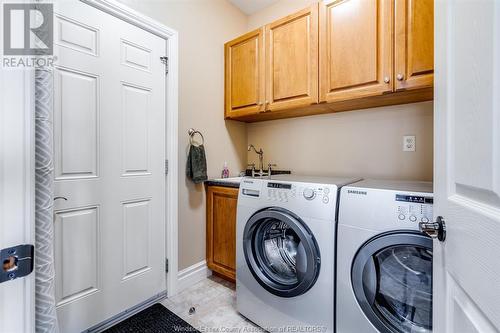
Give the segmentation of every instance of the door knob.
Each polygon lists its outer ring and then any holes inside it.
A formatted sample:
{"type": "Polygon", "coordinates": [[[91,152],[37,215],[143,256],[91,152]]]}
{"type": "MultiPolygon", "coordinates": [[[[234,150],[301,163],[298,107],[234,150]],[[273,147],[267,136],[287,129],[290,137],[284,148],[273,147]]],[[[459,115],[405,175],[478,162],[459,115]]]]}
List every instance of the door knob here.
{"type": "Polygon", "coordinates": [[[396,77],[398,81],[402,81],[404,79],[404,75],[400,73],[398,73],[396,77]]]}
{"type": "Polygon", "coordinates": [[[385,78],[384,76],[384,81],[385,83],[389,83],[390,81],[390,79],[387,75],[385,78]]]}
{"type": "Polygon", "coordinates": [[[436,222],[421,222],[419,223],[419,227],[420,231],[426,234],[432,238],[436,238],[440,241],[442,242],[445,240],[446,236],[446,227],[444,219],[442,216],[438,216],[436,220],[436,222]]]}

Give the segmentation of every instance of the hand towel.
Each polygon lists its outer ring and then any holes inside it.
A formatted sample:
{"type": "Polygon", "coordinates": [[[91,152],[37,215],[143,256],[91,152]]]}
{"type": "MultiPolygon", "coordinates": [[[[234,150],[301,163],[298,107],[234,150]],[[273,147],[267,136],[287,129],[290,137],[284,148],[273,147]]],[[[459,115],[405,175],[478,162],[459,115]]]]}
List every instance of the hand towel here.
{"type": "Polygon", "coordinates": [[[187,161],[186,170],[186,176],[192,180],[196,184],[201,183],[208,179],[207,174],[207,166],[206,159],[205,150],[203,145],[196,146],[194,145],[190,145],[187,161]]]}

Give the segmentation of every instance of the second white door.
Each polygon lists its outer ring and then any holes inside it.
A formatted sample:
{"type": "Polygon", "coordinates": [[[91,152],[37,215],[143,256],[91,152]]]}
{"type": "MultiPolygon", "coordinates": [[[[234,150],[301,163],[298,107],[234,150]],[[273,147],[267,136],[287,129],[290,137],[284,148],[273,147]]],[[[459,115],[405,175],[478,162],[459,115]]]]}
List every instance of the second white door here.
{"type": "Polygon", "coordinates": [[[165,40],[78,1],[61,1],[55,9],[54,28],[55,54],[58,58],[54,72],[54,111],[55,197],[63,197],[55,200],[55,242],[56,300],[61,332],[78,332],[93,326],[166,290],[165,255],[165,70],[159,58],[165,55],[166,47],[165,40]]]}
{"type": "Polygon", "coordinates": [[[435,46],[436,54],[434,106],[435,122],[435,160],[434,215],[444,217],[446,227],[446,238],[434,241],[433,286],[433,331],[441,333],[483,333],[500,331],[500,154],[500,2],[491,0],[483,1],[435,1],[435,46]]]}

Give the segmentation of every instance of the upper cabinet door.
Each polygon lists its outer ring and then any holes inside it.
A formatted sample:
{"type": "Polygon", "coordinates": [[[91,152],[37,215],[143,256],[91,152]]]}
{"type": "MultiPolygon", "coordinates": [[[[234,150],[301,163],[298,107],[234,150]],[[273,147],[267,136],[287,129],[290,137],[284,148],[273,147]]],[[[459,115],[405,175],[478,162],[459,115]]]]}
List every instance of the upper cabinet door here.
{"type": "Polygon", "coordinates": [[[395,68],[396,90],[429,87],[433,86],[434,61],[433,47],[434,43],[434,12],[434,0],[395,0],[395,68]]]}
{"type": "Polygon", "coordinates": [[[392,91],[392,0],[335,0],[323,2],[320,6],[320,102],[334,102],[372,96],[392,91]]]}
{"type": "Polygon", "coordinates": [[[225,44],[225,117],[230,118],[254,114],[264,110],[264,101],[265,97],[264,84],[264,44],[263,40],[264,30],[260,28],[244,35],[236,39],[225,44]]]}
{"type": "Polygon", "coordinates": [[[270,24],[265,27],[266,33],[266,110],[270,111],[296,107],[307,106],[318,102],[318,3],[314,5],[270,24]]]}

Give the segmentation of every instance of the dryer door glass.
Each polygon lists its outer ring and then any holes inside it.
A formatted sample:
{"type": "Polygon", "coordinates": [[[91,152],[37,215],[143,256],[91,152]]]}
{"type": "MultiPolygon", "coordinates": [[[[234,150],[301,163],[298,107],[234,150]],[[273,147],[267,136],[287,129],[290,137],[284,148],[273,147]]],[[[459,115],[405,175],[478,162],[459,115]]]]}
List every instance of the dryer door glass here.
{"type": "Polygon", "coordinates": [[[432,328],[432,241],[426,236],[414,233],[390,233],[378,237],[366,243],[359,251],[354,262],[352,274],[353,284],[358,302],[369,319],[380,331],[405,332],[430,332],[432,328]]]}
{"type": "Polygon", "coordinates": [[[270,208],[256,213],[246,224],[243,243],[246,261],[254,277],[268,291],[278,296],[285,297],[299,296],[309,290],[315,282],[319,273],[320,261],[319,250],[314,237],[304,222],[292,213],[286,210],[277,208],[270,208]]]}

